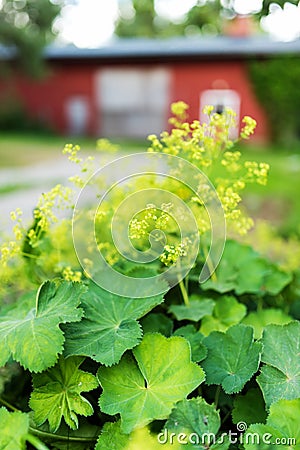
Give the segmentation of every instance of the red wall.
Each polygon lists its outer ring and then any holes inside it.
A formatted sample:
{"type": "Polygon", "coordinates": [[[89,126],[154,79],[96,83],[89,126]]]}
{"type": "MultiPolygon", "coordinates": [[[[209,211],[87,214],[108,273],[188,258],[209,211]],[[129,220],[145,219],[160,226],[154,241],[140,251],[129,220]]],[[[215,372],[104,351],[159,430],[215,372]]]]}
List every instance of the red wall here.
{"type": "MultiPolygon", "coordinates": [[[[92,136],[97,133],[98,120],[95,96],[94,76],[96,72],[108,66],[101,63],[92,63],[83,61],[79,63],[66,63],[54,64],[49,68],[47,77],[42,81],[30,81],[21,76],[16,79],[15,88],[26,107],[30,115],[40,118],[50,125],[53,129],[61,133],[67,133],[65,106],[66,101],[72,96],[83,95],[88,97],[90,113],[88,131],[92,136]]],[[[228,88],[237,91],[241,98],[241,107],[240,116],[249,115],[256,119],[258,124],[255,136],[255,140],[266,141],[269,137],[268,123],[266,115],[255,96],[250,82],[248,78],[246,64],[242,61],[202,61],[187,63],[169,63],[135,64],[130,67],[150,68],[162,64],[171,71],[170,102],[182,100],[190,105],[190,119],[199,119],[199,109],[200,93],[205,90],[212,89],[215,81],[220,79],[226,82],[228,88]]],[[[114,67],[119,67],[123,64],[114,64],[114,67]]]]}
{"type": "Polygon", "coordinates": [[[67,125],[65,108],[66,102],[70,97],[83,95],[88,98],[90,113],[88,131],[92,135],[95,131],[95,108],[93,78],[93,67],[79,64],[75,66],[61,65],[56,65],[48,69],[48,74],[43,80],[39,81],[28,80],[23,77],[18,77],[16,83],[16,89],[31,115],[40,119],[50,125],[50,127],[62,134],[67,132],[67,125]]]}

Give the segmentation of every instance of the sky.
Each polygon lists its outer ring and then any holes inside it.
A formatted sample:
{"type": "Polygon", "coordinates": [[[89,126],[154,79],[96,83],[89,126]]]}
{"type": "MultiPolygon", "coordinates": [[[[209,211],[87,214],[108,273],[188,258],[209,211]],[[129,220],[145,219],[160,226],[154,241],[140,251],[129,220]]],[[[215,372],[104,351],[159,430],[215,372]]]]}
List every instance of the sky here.
{"type": "MultiPolygon", "coordinates": [[[[60,40],[64,43],[73,43],[79,47],[97,47],[105,44],[112,38],[114,30],[114,22],[118,16],[118,0],[73,0],[69,0],[69,4],[62,9],[61,17],[56,21],[55,28],[60,32],[60,40]]],[[[286,41],[292,40],[300,36],[300,7],[287,3],[283,9],[273,3],[270,15],[263,19],[262,24],[263,29],[269,33],[275,39],[286,41]]],[[[165,17],[175,21],[181,18],[196,2],[196,0],[156,0],[156,8],[159,14],[165,17]]],[[[235,0],[235,8],[238,13],[243,14],[259,10],[263,0],[235,0]]],[[[132,14],[132,10],[127,7],[127,15],[132,14]]],[[[128,4],[128,0],[119,0],[121,2],[128,4]]]]}

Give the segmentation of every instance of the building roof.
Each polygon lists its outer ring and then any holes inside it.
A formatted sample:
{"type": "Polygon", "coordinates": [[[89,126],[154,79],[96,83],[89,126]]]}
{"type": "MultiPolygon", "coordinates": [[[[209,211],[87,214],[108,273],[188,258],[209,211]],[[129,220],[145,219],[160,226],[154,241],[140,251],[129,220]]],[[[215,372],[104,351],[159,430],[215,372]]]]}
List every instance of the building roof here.
{"type": "Polygon", "coordinates": [[[184,37],[168,39],[140,39],[135,38],[125,39],[117,39],[106,45],[98,48],[88,49],[81,49],[74,46],[68,46],[64,47],[52,46],[46,48],[45,53],[46,59],[124,59],[155,59],[160,58],[175,59],[183,59],[230,58],[234,57],[243,58],[255,57],[259,56],[264,57],[285,54],[300,54],[300,39],[289,42],[280,42],[272,40],[266,36],[241,37],[241,38],[226,36],[216,36],[218,37],[184,38],[184,37]]]}
{"type": "MultiPolygon", "coordinates": [[[[207,37],[196,37],[190,38],[180,37],[168,39],[116,38],[109,43],[98,48],[78,48],[72,45],[64,46],[53,44],[45,48],[44,53],[45,59],[50,60],[144,60],[163,59],[166,60],[180,60],[187,59],[191,60],[208,59],[230,59],[234,58],[245,59],[253,57],[269,57],[286,54],[300,54],[300,39],[289,42],[281,42],[273,40],[267,36],[261,36],[238,37],[225,36],[207,37]]],[[[12,59],[15,55],[15,51],[6,47],[0,46],[0,59],[12,59]]]]}

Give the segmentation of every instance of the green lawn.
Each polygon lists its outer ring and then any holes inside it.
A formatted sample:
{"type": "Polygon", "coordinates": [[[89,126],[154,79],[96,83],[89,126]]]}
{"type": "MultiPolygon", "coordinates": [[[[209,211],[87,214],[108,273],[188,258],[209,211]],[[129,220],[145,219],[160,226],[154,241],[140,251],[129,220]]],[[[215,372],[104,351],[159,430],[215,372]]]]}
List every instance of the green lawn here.
{"type": "Polygon", "coordinates": [[[246,193],[246,204],[249,212],[261,218],[267,219],[277,227],[285,234],[294,231],[300,232],[299,222],[300,214],[300,142],[299,147],[292,150],[284,150],[273,147],[264,148],[248,147],[242,149],[243,160],[255,160],[259,162],[267,162],[270,166],[269,178],[267,186],[252,185],[247,188],[246,193]]]}
{"type": "MultiPolygon", "coordinates": [[[[71,143],[80,145],[83,151],[90,153],[95,152],[97,138],[91,138],[67,137],[39,134],[23,134],[3,133],[0,133],[0,168],[7,167],[14,167],[28,165],[44,161],[50,159],[54,159],[60,154],[66,143],[71,143]]],[[[120,146],[120,150],[129,151],[136,151],[147,147],[147,143],[142,141],[118,140],[114,140],[114,143],[120,146]]]]}

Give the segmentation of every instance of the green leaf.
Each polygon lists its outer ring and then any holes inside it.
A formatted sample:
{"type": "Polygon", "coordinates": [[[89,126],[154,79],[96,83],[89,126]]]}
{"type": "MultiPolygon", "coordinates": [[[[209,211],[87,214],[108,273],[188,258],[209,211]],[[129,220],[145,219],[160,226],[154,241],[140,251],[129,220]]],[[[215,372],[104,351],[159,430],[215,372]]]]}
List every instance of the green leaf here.
{"type": "Polygon", "coordinates": [[[98,378],[103,390],[99,402],[101,410],[105,413],[112,415],[120,413],[122,424],[122,431],[129,434],[134,428],[144,426],[155,419],[164,419],[168,417],[174,404],[185,397],[204,381],[205,376],[203,370],[196,364],[191,362],[191,356],[190,347],[185,338],[176,337],[167,338],[159,334],[146,334],[140,344],[133,351],[134,358],[129,354],[124,355],[119,364],[110,368],[99,367],[98,378]]]}
{"type": "Polygon", "coordinates": [[[120,421],[112,423],[113,422],[106,422],[103,427],[100,436],[99,436],[95,450],[122,450],[126,449],[127,450],[129,442],[130,436],[129,434],[124,434],[121,429],[121,425],[120,421]]]}
{"type": "MultiPolygon", "coordinates": [[[[119,421],[114,423],[106,422],[103,427],[101,435],[99,437],[95,450],[141,450],[143,447],[147,450],[161,450],[162,448],[161,444],[159,443],[156,435],[152,435],[147,427],[141,428],[133,431],[132,433],[128,434],[123,433],[121,429],[121,422],[119,421]]],[[[179,445],[171,445],[165,444],[163,448],[166,450],[179,450],[179,445]]]]}
{"type": "MultiPolygon", "coordinates": [[[[177,403],[166,423],[161,436],[161,442],[167,438],[170,443],[171,433],[175,433],[174,441],[178,440],[179,435],[183,432],[185,439],[182,435],[181,441],[185,441],[184,446],[187,450],[198,449],[206,449],[217,443],[218,439],[217,435],[219,431],[221,423],[219,414],[213,405],[209,405],[203,398],[198,397],[188,400],[184,400],[177,403]]],[[[224,447],[224,449],[229,447],[229,443],[224,447]]]]}
{"type": "Polygon", "coordinates": [[[260,424],[251,425],[245,434],[244,443],[245,450],[251,450],[260,449],[264,450],[277,448],[286,449],[300,449],[300,430],[299,426],[300,408],[300,399],[295,399],[293,400],[281,400],[271,405],[269,415],[267,419],[266,425],[260,424]],[[260,437],[258,438],[253,434],[255,433],[260,437]],[[256,443],[252,443],[254,439],[256,443]]]}
{"type": "Polygon", "coordinates": [[[19,412],[8,412],[5,407],[0,407],[0,427],[1,431],[0,436],[0,449],[11,450],[26,450],[25,440],[29,427],[29,418],[27,414],[19,412]]]}
{"type": "Polygon", "coordinates": [[[282,432],[283,435],[288,438],[295,438],[299,446],[300,442],[300,430],[299,426],[300,408],[300,398],[292,400],[281,400],[273,404],[270,408],[270,413],[266,423],[270,425],[282,432]]]}
{"type": "Polygon", "coordinates": [[[294,399],[300,397],[300,324],[297,320],[284,325],[270,325],[265,328],[262,339],[263,347],[262,362],[266,363],[261,370],[261,374],[257,377],[257,381],[262,391],[267,406],[281,399],[294,399]]]}
{"type": "Polygon", "coordinates": [[[109,366],[118,362],[125,351],[134,347],[140,342],[142,335],[141,327],[137,320],[163,301],[163,296],[161,295],[144,299],[134,299],[118,296],[104,290],[94,283],[91,283],[87,292],[82,299],[82,305],[84,309],[84,318],[79,324],[69,324],[65,329],[66,341],[64,355],[66,356],[79,355],[88,356],[96,361],[109,366]]]}
{"type": "Polygon", "coordinates": [[[246,422],[248,426],[251,424],[259,422],[265,422],[267,415],[265,408],[265,404],[260,390],[256,388],[251,388],[253,389],[248,390],[245,395],[238,395],[234,400],[234,406],[232,412],[232,417],[233,423],[237,424],[239,422],[246,422]]]}
{"type": "Polygon", "coordinates": [[[173,313],[177,320],[188,320],[197,322],[205,316],[212,314],[212,311],[214,307],[215,303],[212,299],[205,298],[201,298],[193,294],[190,298],[190,303],[188,306],[183,304],[181,305],[171,305],[168,312],[173,313]]]}
{"type": "Polygon", "coordinates": [[[173,329],[173,321],[165,315],[161,313],[152,313],[148,314],[140,320],[143,329],[143,333],[152,333],[157,332],[162,334],[166,336],[166,337],[170,337],[172,333],[173,329]]]}
{"type": "Polygon", "coordinates": [[[247,310],[245,306],[237,301],[235,297],[227,296],[222,296],[216,303],[211,316],[204,317],[202,321],[200,330],[203,334],[207,336],[213,331],[226,331],[229,327],[238,323],[245,317],[247,310]]]}
{"type": "Polygon", "coordinates": [[[240,324],[228,328],[227,333],[219,332],[213,332],[203,340],[204,345],[208,348],[208,357],[201,363],[206,373],[207,377],[206,381],[208,385],[213,384],[221,384],[224,390],[227,394],[231,394],[239,392],[247,382],[258,369],[260,360],[261,344],[256,342],[254,344],[253,335],[253,328],[240,324]]]}
{"type": "Polygon", "coordinates": [[[201,288],[205,290],[211,289],[221,293],[233,291],[238,295],[246,293],[264,294],[267,293],[274,295],[278,294],[292,279],[292,275],[282,271],[274,264],[263,258],[249,246],[229,239],[226,243],[223,255],[220,263],[216,271],[216,281],[210,279],[201,285],[201,288]]]}
{"type": "Polygon", "coordinates": [[[29,310],[25,309],[21,306],[11,310],[10,315],[0,317],[1,324],[0,329],[0,365],[5,365],[10,356],[24,367],[32,372],[40,372],[54,365],[63,349],[64,339],[63,333],[59,325],[65,323],[73,321],[79,321],[83,314],[83,310],[78,307],[82,295],[85,290],[85,286],[78,283],[73,283],[65,281],[61,282],[54,282],[46,281],[40,288],[37,293],[36,300],[36,307],[29,310]]]}
{"type": "Polygon", "coordinates": [[[85,358],[77,357],[65,359],[61,356],[56,366],[45,372],[33,376],[33,385],[34,389],[31,396],[29,405],[34,412],[34,421],[39,427],[48,419],[50,431],[55,432],[59,427],[63,418],[70,428],[74,429],[78,428],[78,421],[77,414],[87,416],[93,414],[93,409],[90,403],[81,394],[81,392],[88,392],[98,387],[98,383],[95,376],[79,369],[79,367],[85,358]]]}
{"type": "Polygon", "coordinates": [[[243,437],[244,445],[245,450],[274,450],[274,448],[282,450],[287,449],[287,447],[283,445],[277,443],[275,447],[276,439],[280,439],[283,437],[281,433],[270,425],[262,424],[252,424],[249,428],[245,433],[243,437]]]}
{"type": "Polygon", "coordinates": [[[264,329],[267,325],[272,324],[277,324],[282,325],[288,323],[293,320],[290,316],[286,315],[282,310],[269,308],[270,309],[266,309],[250,313],[243,319],[242,323],[253,326],[254,330],[254,335],[255,339],[260,339],[262,335],[264,329]]]}
{"type": "Polygon", "coordinates": [[[178,329],[174,332],[174,335],[179,336],[185,337],[189,341],[191,348],[192,357],[192,361],[197,362],[202,361],[207,355],[207,348],[203,345],[202,340],[203,342],[204,336],[199,332],[198,332],[194,326],[190,324],[190,325],[185,326],[178,329]]]}

